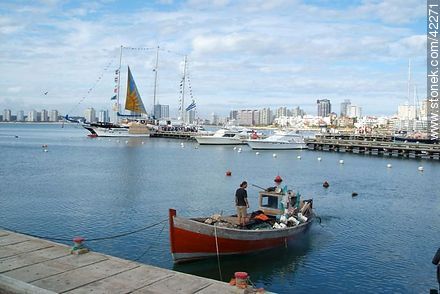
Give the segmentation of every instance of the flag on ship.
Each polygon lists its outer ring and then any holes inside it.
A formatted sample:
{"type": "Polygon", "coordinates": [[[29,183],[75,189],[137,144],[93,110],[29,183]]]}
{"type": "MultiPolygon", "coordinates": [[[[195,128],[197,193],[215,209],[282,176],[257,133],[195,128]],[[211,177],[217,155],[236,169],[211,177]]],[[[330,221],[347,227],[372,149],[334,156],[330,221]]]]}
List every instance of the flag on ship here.
{"type": "Polygon", "coordinates": [[[196,108],[196,104],[194,100],[193,100],[191,104],[189,105],[188,106],[188,107],[184,110],[189,111],[193,109],[196,108]]]}

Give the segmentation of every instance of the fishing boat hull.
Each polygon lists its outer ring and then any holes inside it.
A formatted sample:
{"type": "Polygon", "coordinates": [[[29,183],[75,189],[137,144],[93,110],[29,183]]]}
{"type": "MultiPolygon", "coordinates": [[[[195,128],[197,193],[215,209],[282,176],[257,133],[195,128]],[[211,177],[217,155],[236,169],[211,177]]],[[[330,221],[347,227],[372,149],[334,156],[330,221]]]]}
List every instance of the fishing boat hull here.
{"type": "Polygon", "coordinates": [[[246,142],[249,147],[254,150],[289,150],[302,149],[306,149],[307,147],[306,143],[286,142],[259,140],[248,140],[246,142]]]}
{"type": "Polygon", "coordinates": [[[294,227],[289,227],[282,229],[250,230],[221,227],[210,225],[191,219],[176,217],[176,210],[170,209],[169,214],[171,250],[174,262],[178,263],[220,255],[226,255],[243,254],[265,250],[282,246],[286,246],[298,239],[307,232],[313,222],[313,217],[310,217],[306,222],[294,227]]]}

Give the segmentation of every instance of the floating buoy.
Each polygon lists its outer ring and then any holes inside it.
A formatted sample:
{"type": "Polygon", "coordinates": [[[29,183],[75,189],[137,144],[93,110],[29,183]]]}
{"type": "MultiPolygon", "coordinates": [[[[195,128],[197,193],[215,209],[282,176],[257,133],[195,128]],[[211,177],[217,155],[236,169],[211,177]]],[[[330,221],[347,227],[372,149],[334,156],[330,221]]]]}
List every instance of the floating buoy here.
{"type": "Polygon", "coordinates": [[[324,181],[323,186],[324,188],[328,188],[329,187],[329,183],[326,181],[324,181]]]}
{"type": "Polygon", "coordinates": [[[241,152],[242,150],[242,148],[238,148],[238,152],[241,152]]]}
{"type": "Polygon", "coordinates": [[[418,167],[418,171],[419,171],[423,172],[424,170],[423,166],[419,166],[421,167],[418,167]]]}
{"type": "Polygon", "coordinates": [[[300,157],[298,154],[297,159],[301,159],[301,155],[300,157]]]}
{"type": "Polygon", "coordinates": [[[323,159],[320,157],[318,157],[317,160],[320,161],[323,159]]]}
{"type": "Polygon", "coordinates": [[[277,175],[274,180],[274,182],[279,183],[281,183],[283,181],[281,177],[278,175],[277,175]]]}
{"type": "Polygon", "coordinates": [[[43,144],[42,147],[43,148],[48,148],[48,145],[47,144],[43,144]]]}
{"type": "Polygon", "coordinates": [[[358,196],[358,193],[356,192],[352,192],[352,197],[354,197],[358,196]]]}
{"type": "Polygon", "coordinates": [[[129,142],[130,141],[125,141],[125,144],[128,144],[129,142]]]}
{"type": "Polygon", "coordinates": [[[276,158],[277,156],[277,154],[275,153],[273,153],[273,157],[276,158]]]}
{"type": "Polygon", "coordinates": [[[182,149],[183,148],[185,147],[183,142],[180,144],[182,149]]]}
{"type": "Polygon", "coordinates": [[[230,170],[227,170],[225,174],[227,176],[231,176],[232,174],[230,170]]]}
{"type": "Polygon", "coordinates": [[[237,148],[238,147],[233,147],[233,150],[236,150],[237,148]]]}
{"type": "Polygon", "coordinates": [[[258,155],[261,153],[257,152],[254,154],[258,155]]]}
{"type": "Polygon", "coordinates": [[[44,149],[44,152],[48,152],[48,149],[44,149]]]}
{"type": "Polygon", "coordinates": [[[143,142],[142,140],[141,144],[145,144],[144,140],[143,142]]]}
{"type": "Polygon", "coordinates": [[[197,145],[193,148],[198,149],[198,146],[197,145]]]}
{"type": "Polygon", "coordinates": [[[387,168],[392,168],[392,165],[391,164],[387,164],[387,168]]]}
{"type": "Polygon", "coordinates": [[[344,164],[344,160],[339,160],[339,164],[344,164]]]}

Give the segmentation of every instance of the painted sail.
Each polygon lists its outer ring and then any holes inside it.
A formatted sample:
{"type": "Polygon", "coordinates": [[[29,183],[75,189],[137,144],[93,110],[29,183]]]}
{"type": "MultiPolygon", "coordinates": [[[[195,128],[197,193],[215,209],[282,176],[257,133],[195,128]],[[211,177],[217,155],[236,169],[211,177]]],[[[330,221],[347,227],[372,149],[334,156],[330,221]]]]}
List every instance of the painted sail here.
{"type": "Polygon", "coordinates": [[[126,96],[125,109],[128,110],[132,111],[136,113],[142,114],[142,113],[146,114],[146,111],[143,103],[139,93],[129,67],[128,68],[127,93],[126,96]]]}

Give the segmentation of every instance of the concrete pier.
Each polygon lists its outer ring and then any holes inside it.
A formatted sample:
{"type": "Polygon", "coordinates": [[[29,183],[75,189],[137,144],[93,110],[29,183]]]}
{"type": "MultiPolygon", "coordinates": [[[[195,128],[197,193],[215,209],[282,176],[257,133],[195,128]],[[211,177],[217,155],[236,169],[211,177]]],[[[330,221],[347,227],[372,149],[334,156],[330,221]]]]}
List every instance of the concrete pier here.
{"type": "Polygon", "coordinates": [[[7,231],[0,230],[0,293],[39,293],[43,294],[56,293],[187,293],[243,293],[244,291],[226,283],[147,265],[93,252],[77,255],[70,254],[70,247],[49,241],[7,231]]]}

